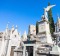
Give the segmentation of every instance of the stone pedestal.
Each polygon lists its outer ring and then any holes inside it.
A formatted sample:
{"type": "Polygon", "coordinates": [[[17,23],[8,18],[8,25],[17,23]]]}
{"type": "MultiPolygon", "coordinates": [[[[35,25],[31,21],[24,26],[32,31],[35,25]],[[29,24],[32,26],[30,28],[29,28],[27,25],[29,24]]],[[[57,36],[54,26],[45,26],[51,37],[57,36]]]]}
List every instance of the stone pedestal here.
{"type": "Polygon", "coordinates": [[[49,22],[45,20],[41,20],[43,21],[38,22],[38,35],[42,43],[42,39],[44,43],[46,43],[53,44],[51,34],[50,33],[49,22]]]}

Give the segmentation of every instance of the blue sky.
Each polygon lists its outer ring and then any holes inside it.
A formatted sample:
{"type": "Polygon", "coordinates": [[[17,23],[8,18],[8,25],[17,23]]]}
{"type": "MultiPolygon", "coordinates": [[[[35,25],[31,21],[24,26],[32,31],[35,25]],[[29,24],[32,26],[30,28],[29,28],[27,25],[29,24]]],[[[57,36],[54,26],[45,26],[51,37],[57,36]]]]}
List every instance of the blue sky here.
{"type": "Polygon", "coordinates": [[[49,1],[51,5],[52,4],[56,4],[56,5],[53,9],[52,7],[52,12],[55,23],[57,20],[57,13],[60,17],[60,0],[0,0],[0,31],[4,31],[8,22],[11,22],[9,24],[9,28],[11,28],[13,24],[14,26],[17,25],[18,27],[18,31],[22,33],[26,30],[28,33],[28,27],[30,24],[34,24],[35,26],[37,20],[38,22],[41,18],[41,16],[44,12],[43,8],[47,6],[49,1]]]}

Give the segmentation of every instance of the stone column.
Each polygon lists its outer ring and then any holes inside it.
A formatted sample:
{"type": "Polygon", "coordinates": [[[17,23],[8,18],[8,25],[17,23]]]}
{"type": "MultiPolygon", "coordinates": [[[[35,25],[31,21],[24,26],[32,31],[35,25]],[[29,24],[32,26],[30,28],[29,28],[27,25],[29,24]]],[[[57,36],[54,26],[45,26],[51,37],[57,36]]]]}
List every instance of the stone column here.
{"type": "Polygon", "coordinates": [[[26,56],[28,56],[28,52],[26,50],[26,56]]]}
{"type": "Polygon", "coordinates": [[[33,46],[33,56],[35,56],[35,46],[33,46]]]}
{"type": "Polygon", "coordinates": [[[15,53],[14,51],[14,56],[18,56],[16,51],[15,53]]]}
{"type": "Polygon", "coordinates": [[[23,51],[23,56],[27,55],[26,54],[26,46],[24,46],[23,51]]]}

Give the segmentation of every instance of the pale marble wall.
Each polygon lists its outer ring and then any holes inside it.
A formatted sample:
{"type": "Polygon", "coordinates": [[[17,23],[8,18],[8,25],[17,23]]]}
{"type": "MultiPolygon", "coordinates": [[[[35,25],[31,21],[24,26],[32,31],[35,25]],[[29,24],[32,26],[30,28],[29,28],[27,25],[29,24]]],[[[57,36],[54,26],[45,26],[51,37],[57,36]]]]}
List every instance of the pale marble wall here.
{"type": "Polygon", "coordinates": [[[29,34],[37,35],[36,34],[36,26],[34,25],[30,25],[29,28],[29,34]]]}
{"type": "Polygon", "coordinates": [[[14,56],[23,56],[23,53],[21,52],[16,51],[15,53],[14,51],[14,56]]]}

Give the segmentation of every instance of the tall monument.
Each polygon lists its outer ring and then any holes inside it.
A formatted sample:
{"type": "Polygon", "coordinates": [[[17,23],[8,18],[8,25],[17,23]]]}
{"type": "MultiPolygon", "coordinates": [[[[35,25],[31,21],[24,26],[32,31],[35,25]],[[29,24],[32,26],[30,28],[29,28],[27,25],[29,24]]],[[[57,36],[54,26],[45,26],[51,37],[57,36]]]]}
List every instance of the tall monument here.
{"type": "Polygon", "coordinates": [[[38,34],[42,43],[43,42],[45,43],[45,42],[50,44],[54,43],[52,41],[51,33],[50,35],[49,23],[48,18],[48,14],[47,14],[50,9],[56,5],[49,5],[51,6],[46,6],[48,7],[44,8],[44,15],[42,17],[42,21],[38,22],[38,34]],[[44,41],[42,41],[43,39],[44,41]]]}

